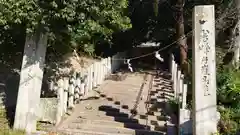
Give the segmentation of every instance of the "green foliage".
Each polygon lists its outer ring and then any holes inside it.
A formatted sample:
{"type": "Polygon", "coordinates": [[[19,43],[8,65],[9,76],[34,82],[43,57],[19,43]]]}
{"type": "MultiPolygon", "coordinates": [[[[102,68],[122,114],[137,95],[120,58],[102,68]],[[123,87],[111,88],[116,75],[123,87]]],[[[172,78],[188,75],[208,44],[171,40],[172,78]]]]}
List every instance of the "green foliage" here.
{"type": "Polygon", "coordinates": [[[18,130],[14,130],[10,129],[8,121],[6,117],[6,111],[5,109],[0,107],[0,135],[23,135],[27,134],[23,131],[18,130]]]}
{"type": "Polygon", "coordinates": [[[230,70],[232,71],[225,69],[221,69],[223,70],[218,71],[217,76],[217,92],[218,100],[219,104],[225,105],[233,107],[240,107],[240,101],[239,103],[240,97],[240,71],[236,71],[230,70]]]}
{"type": "Polygon", "coordinates": [[[218,125],[219,133],[220,131],[221,135],[237,135],[235,134],[239,131],[240,127],[240,119],[239,114],[240,110],[239,109],[229,108],[219,107],[219,109],[217,110],[219,110],[221,114],[221,118],[218,125]]]}
{"type": "Polygon", "coordinates": [[[179,113],[179,100],[176,98],[171,98],[173,99],[169,99],[167,102],[170,106],[171,108],[171,110],[177,117],[179,113]]]}
{"type": "Polygon", "coordinates": [[[240,71],[238,70],[232,70],[225,68],[222,69],[219,69],[217,73],[217,95],[219,107],[218,111],[219,110],[221,114],[221,119],[219,123],[219,130],[222,135],[234,135],[239,131],[240,127],[240,101],[239,103],[240,97],[240,71]]]}
{"type": "Polygon", "coordinates": [[[93,53],[94,49],[94,45],[104,42],[111,43],[111,37],[113,32],[117,32],[131,27],[130,23],[130,19],[124,14],[128,6],[128,0],[75,0],[67,1],[51,0],[47,1],[41,0],[1,0],[0,3],[1,10],[0,17],[0,28],[9,29],[14,25],[20,25],[26,28],[28,33],[34,32],[40,25],[44,27],[51,37],[51,43],[56,44],[61,43],[67,45],[71,45],[82,50],[82,51],[87,52],[93,53]]]}
{"type": "Polygon", "coordinates": [[[27,134],[23,131],[17,130],[6,129],[8,130],[4,129],[0,129],[0,134],[3,135],[24,135],[27,134]]]}

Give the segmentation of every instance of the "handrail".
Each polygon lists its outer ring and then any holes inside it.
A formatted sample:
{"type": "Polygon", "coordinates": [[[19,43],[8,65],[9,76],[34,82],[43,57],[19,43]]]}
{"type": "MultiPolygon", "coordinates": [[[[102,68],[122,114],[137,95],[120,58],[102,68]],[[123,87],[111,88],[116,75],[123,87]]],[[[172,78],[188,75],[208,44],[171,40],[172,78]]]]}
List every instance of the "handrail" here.
{"type": "Polygon", "coordinates": [[[178,113],[179,111],[178,118],[178,131],[180,135],[181,129],[181,125],[183,125],[185,121],[184,117],[183,116],[187,113],[189,113],[190,112],[186,109],[187,105],[187,86],[189,86],[185,83],[185,79],[184,75],[183,75],[180,67],[176,62],[173,54],[171,54],[170,59],[170,71],[172,76],[171,79],[173,83],[172,88],[173,86],[174,97],[177,101],[179,104],[178,113]]]}
{"type": "Polygon", "coordinates": [[[125,52],[121,52],[111,57],[105,58],[98,61],[89,66],[84,72],[80,72],[74,73],[68,77],[64,77],[59,79],[57,82],[58,83],[52,82],[52,88],[54,88],[57,92],[57,96],[58,100],[57,107],[56,121],[55,124],[58,125],[62,119],[64,115],[64,114],[68,113],[68,110],[74,109],[75,105],[76,104],[82,99],[88,96],[91,91],[95,88],[96,88],[103,83],[104,79],[109,75],[115,71],[120,68],[121,65],[124,64],[124,61],[115,61],[114,59],[124,58],[126,54],[125,52]]]}

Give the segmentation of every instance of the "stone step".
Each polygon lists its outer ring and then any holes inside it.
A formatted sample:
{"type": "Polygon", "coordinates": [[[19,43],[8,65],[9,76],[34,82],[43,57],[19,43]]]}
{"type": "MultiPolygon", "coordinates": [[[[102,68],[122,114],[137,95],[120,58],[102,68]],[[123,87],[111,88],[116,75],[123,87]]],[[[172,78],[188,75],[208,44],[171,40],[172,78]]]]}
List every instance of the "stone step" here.
{"type": "Polygon", "coordinates": [[[107,125],[108,126],[104,125],[94,125],[90,124],[86,125],[78,124],[71,124],[66,128],[71,129],[78,129],[88,131],[102,132],[113,133],[127,134],[131,134],[135,132],[134,131],[133,129],[130,129],[122,127],[109,126],[107,125]]]}
{"type": "Polygon", "coordinates": [[[66,129],[62,130],[58,130],[58,132],[63,133],[65,135],[166,135],[166,133],[164,132],[159,132],[147,131],[135,130],[134,133],[127,134],[115,133],[97,132],[99,131],[95,132],[96,131],[90,131],[75,129],[66,129]]]}
{"type": "Polygon", "coordinates": [[[152,129],[151,125],[152,126],[155,126],[164,127],[166,123],[164,120],[157,120],[159,119],[158,117],[152,118],[154,117],[147,119],[144,120],[144,119],[135,120],[137,119],[122,119],[118,118],[110,119],[107,120],[106,118],[98,119],[91,119],[93,120],[85,119],[77,119],[72,121],[71,123],[75,124],[86,125],[90,124],[95,125],[102,125],[111,126],[122,127],[134,129],[144,129],[149,128],[147,129],[152,129]],[[150,126],[145,126],[146,124],[150,126]]]}
{"type": "Polygon", "coordinates": [[[119,127],[111,127],[103,125],[84,125],[86,126],[80,125],[69,125],[69,127],[65,129],[67,129],[71,131],[75,131],[73,130],[80,132],[85,131],[89,132],[89,131],[93,132],[97,132],[109,134],[121,134],[138,135],[142,134],[140,135],[163,135],[167,132],[155,131],[145,130],[131,129],[119,127]]]}
{"type": "Polygon", "coordinates": [[[136,95],[131,96],[129,93],[127,97],[126,94],[127,96],[127,93],[123,94],[119,95],[121,94],[117,94],[111,93],[113,94],[106,95],[106,97],[99,97],[103,100],[112,101],[112,102],[116,102],[117,101],[122,103],[120,104],[134,104],[136,101],[136,97],[137,97],[136,93],[138,92],[134,93],[136,95]],[[129,97],[135,97],[130,99],[129,98],[129,97]]]}
{"type": "Polygon", "coordinates": [[[147,118],[139,119],[140,116],[136,117],[136,116],[132,118],[122,117],[100,116],[101,117],[99,117],[94,117],[86,119],[87,118],[81,119],[83,118],[78,118],[71,121],[72,123],[77,124],[83,125],[90,124],[98,124],[110,126],[115,126],[128,128],[135,129],[145,129],[146,126],[144,125],[148,125],[147,129],[155,130],[159,129],[161,126],[162,128],[160,129],[164,129],[160,131],[165,131],[165,126],[166,123],[165,120],[168,119],[162,116],[147,116],[147,118]]]}
{"type": "Polygon", "coordinates": [[[141,110],[143,111],[138,112],[140,110],[137,110],[138,111],[136,112],[133,110],[123,109],[120,107],[116,105],[111,105],[113,106],[102,106],[98,108],[100,108],[99,110],[103,112],[103,115],[112,116],[124,117],[128,117],[135,116],[134,118],[139,119],[145,119],[149,117],[149,116],[164,117],[162,113],[162,109],[160,108],[155,107],[154,105],[150,105],[149,108],[150,109],[147,113],[147,109],[146,111],[141,110]],[[142,117],[147,117],[145,118],[142,117]]]}
{"type": "Polygon", "coordinates": [[[62,130],[58,130],[58,132],[63,134],[66,135],[132,135],[130,134],[124,134],[114,133],[108,134],[110,133],[100,132],[89,131],[74,129],[66,129],[62,130]]]}
{"type": "MultiPolygon", "coordinates": [[[[147,110],[146,111],[145,107],[140,107],[144,109],[140,110],[137,107],[137,112],[136,112],[130,108],[129,107],[128,105],[119,105],[120,102],[117,104],[109,102],[104,105],[100,105],[90,106],[96,110],[89,110],[85,109],[85,111],[83,106],[80,107],[83,107],[82,112],[87,116],[98,115],[103,116],[107,116],[124,117],[128,117],[133,115],[131,114],[136,114],[137,118],[143,119],[139,116],[146,117],[146,115],[148,115],[161,116],[163,111],[162,112],[162,108],[160,108],[162,105],[162,103],[159,103],[149,104],[149,106],[148,106],[150,110],[149,114],[146,114],[147,110]],[[90,115],[91,114],[93,115],[90,115]]],[[[79,113],[81,113],[80,111],[79,113]]]]}
{"type": "Polygon", "coordinates": [[[133,115],[128,114],[123,114],[125,115],[120,114],[120,116],[118,112],[105,113],[107,112],[98,112],[97,114],[85,113],[85,115],[80,115],[78,119],[86,119],[93,120],[91,119],[101,120],[105,120],[114,121],[123,122],[136,123],[140,121],[141,120],[149,120],[164,121],[169,119],[165,116],[163,116],[162,117],[161,112],[150,112],[147,114],[134,115],[131,117],[133,115]],[[128,116],[128,117],[125,116],[129,115],[128,116]]]}
{"type": "Polygon", "coordinates": [[[37,131],[30,133],[25,133],[28,135],[44,135],[48,133],[44,131],[37,131]]]}
{"type": "Polygon", "coordinates": [[[139,123],[139,120],[133,118],[133,119],[126,117],[117,117],[117,116],[115,117],[103,115],[97,115],[99,116],[94,116],[87,118],[77,118],[71,121],[78,123],[76,122],[80,122],[84,119],[91,120],[97,120],[110,121],[114,122],[127,123],[137,123],[135,124],[139,123]]]}
{"type": "MultiPolygon", "coordinates": [[[[89,124],[96,125],[100,125],[113,126],[120,127],[124,127],[125,123],[126,122],[119,122],[112,120],[94,120],[84,119],[80,119],[82,120],[77,120],[70,122],[76,124],[81,124],[85,125],[89,124]]],[[[139,123],[135,122],[130,123],[132,122],[128,123],[132,125],[136,125],[139,123]]]]}
{"type": "Polygon", "coordinates": [[[160,115],[159,116],[160,112],[149,112],[149,114],[147,115],[136,115],[130,118],[131,117],[127,117],[122,115],[118,115],[118,113],[114,112],[111,114],[113,116],[106,115],[106,113],[104,112],[99,112],[99,113],[94,115],[90,114],[88,115],[90,116],[78,116],[80,117],[75,120],[89,119],[87,120],[103,120],[112,121],[128,123],[139,123],[141,124],[147,121],[147,120],[150,121],[152,120],[157,121],[163,121],[163,122],[169,119],[169,118],[165,116],[160,115]]]}
{"type": "Polygon", "coordinates": [[[133,114],[140,114],[144,115],[147,110],[144,108],[140,110],[139,109],[138,107],[136,110],[134,110],[127,105],[119,105],[113,104],[111,105],[105,106],[101,106],[99,107],[99,111],[108,112],[115,112],[128,114],[130,116],[133,114]]]}
{"type": "Polygon", "coordinates": [[[69,124],[67,128],[72,128],[77,129],[82,127],[82,126],[86,127],[91,126],[89,127],[94,126],[96,126],[101,125],[105,127],[112,128],[119,128],[136,129],[140,129],[149,130],[152,128],[149,126],[147,126],[143,124],[135,123],[124,123],[111,121],[99,120],[95,120],[91,121],[87,120],[85,121],[81,121],[81,123],[73,122],[69,124]]]}
{"type": "Polygon", "coordinates": [[[173,98],[174,96],[174,92],[169,92],[160,90],[158,91],[151,91],[150,93],[151,97],[153,97],[161,99],[160,97],[162,97],[164,95],[168,96],[173,98]]]}

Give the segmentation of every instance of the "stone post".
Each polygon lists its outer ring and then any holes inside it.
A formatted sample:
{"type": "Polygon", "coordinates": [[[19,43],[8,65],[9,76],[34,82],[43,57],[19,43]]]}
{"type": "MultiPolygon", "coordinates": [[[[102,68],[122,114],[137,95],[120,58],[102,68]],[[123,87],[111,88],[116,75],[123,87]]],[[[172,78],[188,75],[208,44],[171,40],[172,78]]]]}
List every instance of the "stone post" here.
{"type": "Polygon", "coordinates": [[[108,60],[107,64],[108,62],[108,74],[112,73],[111,72],[111,57],[106,58],[108,59],[107,62],[108,60]]]}
{"type": "Polygon", "coordinates": [[[68,101],[68,107],[69,109],[73,109],[74,107],[74,88],[75,84],[74,86],[75,78],[72,76],[70,80],[69,81],[69,85],[68,90],[69,94],[68,101]]]}
{"type": "Polygon", "coordinates": [[[180,74],[179,87],[178,85],[179,89],[179,95],[178,93],[179,97],[178,99],[181,104],[182,100],[183,89],[184,79],[184,75],[182,74],[180,74]]]}
{"type": "Polygon", "coordinates": [[[81,73],[77,72],[79,73],[76,73],[75,87],[74,94],[75,94],[74,98],[75,100],[75,104],[76,102],[80,97],[81,99],[81,96],[83,96],[81,92],[81,73]]]}
{"type": "Polygon", "coordinates": [[[102,80],[104,80],[105,72],[106,67],[105,64],[105,59],[102,59],[102,69],[103,75],[102,76],[102,80]]]}
{"type": "Polygon", "coordinates": [[[182,101],[181,108],[184,109],[186,108],[187,104],[186,105],[187,101],[187,84],[183,84],[183,88],[182,97],[182,101]]]}
{"type": "Polygon", "coordinates": [[[105,68],[106,70],[105,63],[105,59],[102,59],[102,74],[103,72],[102,77],[102,83],[103,83],[105,76],[105,68]]]}
{"type": "Polygon", "coordinates": [[[85,96],[86,92],[85,85],[85,79],[87,78],[81,78],[80,91],[81,95],[84,96],[85,96]]]}
{"type": "Polygon", "coordinates": [[[116,66],[116,62],[115,58],[116,60],[116,55],[113,55],[111,58],[111,73],[114,73],[116,66]]]}
{"type": "Polygon", "coordinates": [[[67,111],[67,108],[68,96],[69,83],[69,79],[70,78],[66,77],[64,79],[64,104],[63,102],[64,106],[64,113],[68,112],[67,111]]]}
{"type": "Polygon", "coordinates": [[[89,84],[89,90],[92,90],[93,88],[93,63],[90,67],[90,72],[89,77],[90,75],[89,84]]]}
{"type": "Polygon", "coordinates": [[[202,6],[195,6],[193,14],[194,31],[193,34],[193,52],[192,50],[193,56],[193,81],[192,79],[193,87],[193,135],[209,135],[217,132],[217,117],[216,94],[216,82],[215,49],[215,20],[214,5],[204,5],[202,6]]]}
{"type": "Polygon", "coordinates": [[[38,31],[35,35],[27,36],[24,51],[22,64],[20,76],[20,81],[19,85],[17,101],[16,108],[14,124],[14,129],[17,129],[24,130],[27,132],[34,132],[36,129],[37,116],[38,111],[37,111],[40,100],[40,97],[42,82],[44,67],[46,50],[47,46],[47,35],[42,33],[38,31]]]}
{"type": "Polygon", "coordinates": [[[174,95],[176,99],[177,97],[177,75],[178,67],[176,63],[174,61],[174,71],[173,74],[174,72],[173,76],[174,74],[173,83],[174,95]]]}
{"type": "Polygon", "coordinates": [[[176,97],[179,101],[179,96],[181,89],[181,80],[180,82],[181,78],[181,71],[179,70],[177,70],[177,84],[176,93],[176,97]]]}
{"type": "Polygon", "coordinates": [[[101,73],[101,67],[99,66],[101,66],[100,62],[95,63],[97,64],[97,85],[100,85],[101,73]]]}
{"type": "Polygon", "coordinates": [[[93,87],[94,89],[97,85],[97,70],[98,72],[97,68],[97,64],[96,61],[93,65],[93,87]]]}
{"type": "Polygon", "coordinates": [[[174,59],[174,55],[172,54],[170,54],[170,63],[169,61],[170,65],[170,71],[172,76],[171,77],[172,82],[174,79],[174,63],[175,65],[174,59]]]}
{"type": "Polygon", "coordinates": [[[88,94],[90,90],[90,78],[91,76],[90,65],[87,69],[87,79],[86,77],[87,80],[86,85],[87,85],[86,89],[87,93],[88,94]]]}
{"type": "Polygon", "coordinates": [[[108,73],[108,67],[107,62],[107,58],[105,58],[104,61],[104,79],[105,79],[108,73]]]}
{"type": "Polygon", "coordinates": [[[101,59],[100,64],[100,69],[101,67],[100,71],[101,75],[100,81],[100,84],[102,84],[104,76],[104,59],[101,59]]]}
{"type": "Polygon", "coordinates": [[[64,84],[63,79],[60,79],[58,82],[58,87],[57,91],[58,95],[57,93],[58,102],[57,109],[56,120],[56,124],[57,126],[60,122],[63,115],[63,114],[64,109],[63,111],[64,107],[63,109],[64,105],[63,103],[64,103],[63,99],[64,101],[64,87],[63,89],[64,84]]]}

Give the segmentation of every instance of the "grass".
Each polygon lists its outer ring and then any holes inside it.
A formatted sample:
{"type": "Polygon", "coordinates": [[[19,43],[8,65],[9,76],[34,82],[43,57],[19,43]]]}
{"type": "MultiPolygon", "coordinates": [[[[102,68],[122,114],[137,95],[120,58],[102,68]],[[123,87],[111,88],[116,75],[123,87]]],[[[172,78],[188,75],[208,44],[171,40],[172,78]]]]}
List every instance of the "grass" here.
{"type": "Polygon", "coordinates": [[[5,129],[0,129],[0,135],[25,135],[25,132],[23,131],[18,130],[20,131],[17,130],[5,129]]]}
{"type": "MultiPolygon", "coordinates": [[[[9,123],[7,118],[6,117],[6,110],[4,108],[0,108],[0,135],[23,135],[27,134],[23,131],[19,130],[14,130],[9,127],[9,123]]],[[[59,135],[61,134],[53,133],[55,132],[50,132],[44,135],[59,135]]],[[[37,123],[37,129],[40,130],[41,128],[39,123],[37,123]]]]}
{"type": "Polygon", "coordinates": [[[8,129],[9,128],[8,121],[6,117],[6,112],[4,108],[0,108],[0,129],[8,129]]]}
{"type": "Polygon", "coordinates": [[[6,117],[6,112],[4,108],[0,108],[0,135],[25,135],[25,132],[23,131],[18,130],[14,130],[10,129],[8,121],[6,117]]]}

